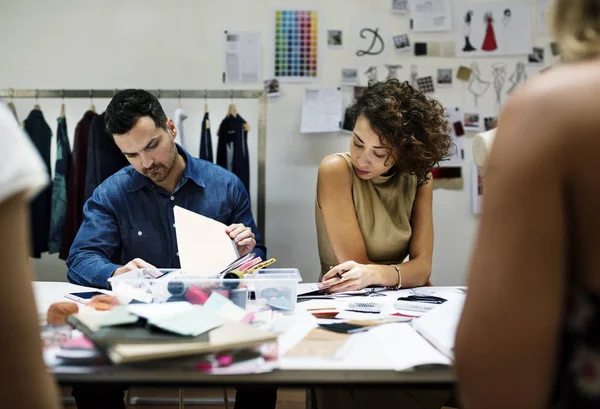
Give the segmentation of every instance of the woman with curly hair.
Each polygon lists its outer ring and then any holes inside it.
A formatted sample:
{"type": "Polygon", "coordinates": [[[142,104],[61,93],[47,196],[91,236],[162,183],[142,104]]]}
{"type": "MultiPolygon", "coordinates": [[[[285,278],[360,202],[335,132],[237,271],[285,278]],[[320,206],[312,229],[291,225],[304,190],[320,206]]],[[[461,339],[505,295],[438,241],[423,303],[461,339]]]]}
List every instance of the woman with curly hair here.
{"type": "Polygon", "coordinates": [[[427,284],[431,273],[433,238],[431,169],[449,154],[452,143],[443,107],[436,101],[427,97],[407,83],[392,79],[387,81],[371,83],[349,109],[350,116],[355,121],[349,153],[332,154],[325,157],[319,166],[316,201],[316,220],[322,280],[321,285],[333,292],[361,289],[371,285],[413,287],[427,284]],[[408,254],[409,261],[402,263],[408,254]]]}

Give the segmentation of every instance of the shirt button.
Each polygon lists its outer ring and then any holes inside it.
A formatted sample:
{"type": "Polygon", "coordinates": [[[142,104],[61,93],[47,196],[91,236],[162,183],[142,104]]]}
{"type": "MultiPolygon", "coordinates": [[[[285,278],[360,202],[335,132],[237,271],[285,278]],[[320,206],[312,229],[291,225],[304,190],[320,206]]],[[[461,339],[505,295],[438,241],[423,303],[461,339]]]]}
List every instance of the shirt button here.
{"type": "Polygon", "coordinates": [[[171,201],[174,201],[175,200],[174,196],[172,196],[170,197],[171,201]]]}
{"type": "Polygon", "coordinates": [[[142,236],[143,232],[142,234],[142,231],[139,231],[137,232],[138,236],[142,236]]]}
{"type": "Polygon", "coordinates": [[[173,225],[174,229],[176,226],[176,224],[174,222],[173,225]]]}
{"type": "Polygon", "coordinates": [[[176,256],[179,257],[179,252],[178,253],[177,251],[176,256]]]}

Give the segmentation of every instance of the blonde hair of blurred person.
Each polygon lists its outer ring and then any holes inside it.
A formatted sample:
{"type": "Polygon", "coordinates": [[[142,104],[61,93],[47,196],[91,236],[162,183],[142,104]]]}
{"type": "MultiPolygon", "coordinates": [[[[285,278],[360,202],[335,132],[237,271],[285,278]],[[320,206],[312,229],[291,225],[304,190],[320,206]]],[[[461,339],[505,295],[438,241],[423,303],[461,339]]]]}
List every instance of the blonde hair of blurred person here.
{"type": "Polygon", "coordinates": [[[33,146],[16,122],[14,117],[5,104],[0,101],[0,141],[3,147],[0,157],[0,258],[5,275],[0,286],[0,351],[2,351],[2,370],[8,377],[0,385],[0,401],[3,408],[38,408],[49,409],[60,408],[56,387],[42,359],[42,348],[37,310],[35,304],[31,282],[32,276],[28,261],[30,243],[28,224],[28,199],[47,183],[48,177],[38,154],[33,146]]]}
{"type": "Polygon", "coordinates": [[[486,163],[485,195],[479,229],[471,262],[468,293],[455,343],[455,366],[463,408],[512,408],[574,407],[580,409],[600,406],[600,175],[596,166],[600,151],[600,0],[556,0],[552,6],[553,28],[565,63],[529,80],[512,95],[503,110],[491,153],[486,163]]]}

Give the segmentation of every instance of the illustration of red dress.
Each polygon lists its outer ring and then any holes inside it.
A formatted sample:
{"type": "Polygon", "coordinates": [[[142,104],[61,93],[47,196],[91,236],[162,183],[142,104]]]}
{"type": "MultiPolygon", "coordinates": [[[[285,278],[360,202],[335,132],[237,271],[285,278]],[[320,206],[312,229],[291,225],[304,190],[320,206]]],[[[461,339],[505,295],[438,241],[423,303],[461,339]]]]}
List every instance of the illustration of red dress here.
{"type": "Polygon", "coordinates": [[[493,20],[491,16],[488,16],[486,19],[487,27],[485,37],[481,49],[485,51],[493,51],[497,49],[497,44],[495,36],[494,29],[492,24],[493,20]]]}

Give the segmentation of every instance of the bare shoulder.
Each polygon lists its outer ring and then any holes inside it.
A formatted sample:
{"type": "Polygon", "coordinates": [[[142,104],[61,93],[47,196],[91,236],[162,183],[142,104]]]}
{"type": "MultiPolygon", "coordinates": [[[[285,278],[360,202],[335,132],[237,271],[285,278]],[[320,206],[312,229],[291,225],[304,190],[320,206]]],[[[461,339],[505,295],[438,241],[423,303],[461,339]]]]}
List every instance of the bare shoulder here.
{"type": "Polygon", "coordinates": [[[350,172],[348,164],[344,158],[337,154],[330,154],[323,158],[319,166],[318,175],[319,179],[336,180],[340,181],[343,180],[349,180],[350,172]]]}

